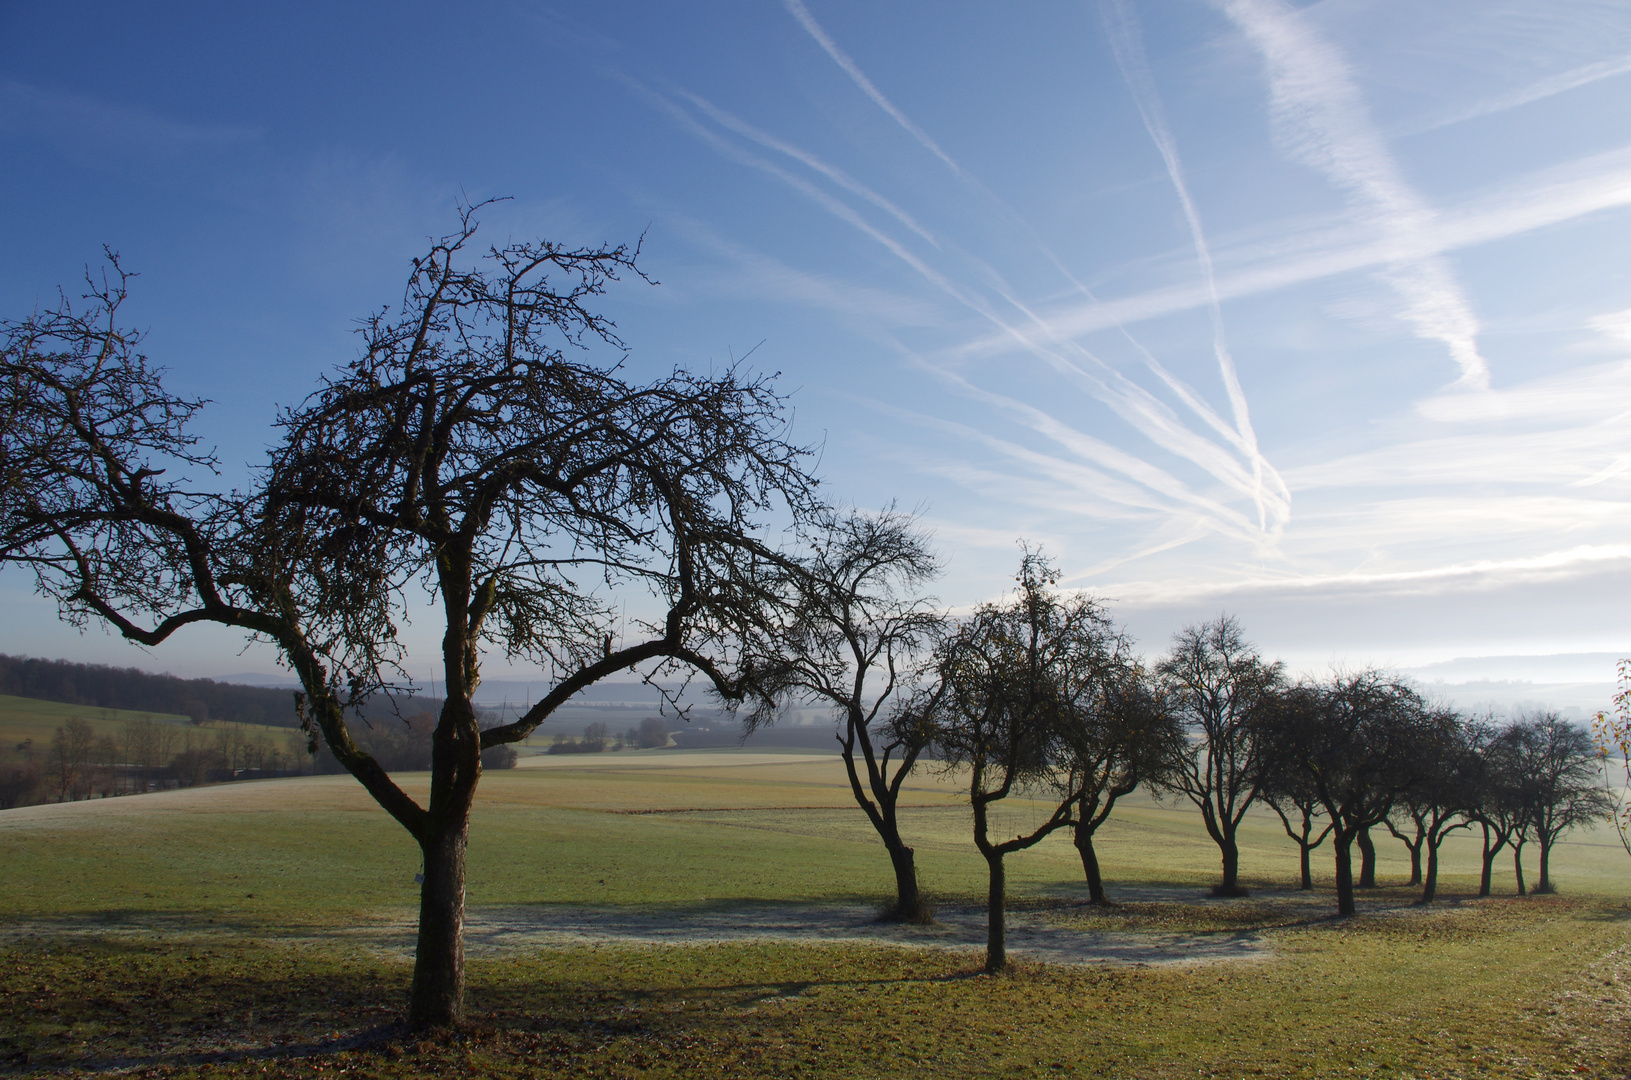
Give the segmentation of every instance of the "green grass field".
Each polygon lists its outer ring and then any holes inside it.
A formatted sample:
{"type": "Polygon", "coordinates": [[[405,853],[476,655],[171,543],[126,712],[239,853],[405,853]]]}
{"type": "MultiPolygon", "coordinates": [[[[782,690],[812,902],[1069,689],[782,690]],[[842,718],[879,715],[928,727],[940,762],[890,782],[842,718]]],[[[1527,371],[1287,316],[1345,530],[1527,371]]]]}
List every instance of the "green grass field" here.
{"type": "MultiPolygon", "coordinates": [[[[979,953],[879,945],[745,941],[661,947],[605,941],[474,949],[470,965],[471,1032],[427,1045],[386,1037],[350,1045],[399,1015],[411,969],[407,936],[416,906],[417,849],[349,777],[310,777],[25,808],[0,814],[0,1069],[128,1068],[165,1074],[578,1075],[910,1076],[1118,1075],[1443,1076],[1624,1075],[1631,972],[1631,862],[1610,830],[1573,837],[1553,855],[1559,897],[1516,899],[1503,857],[1493,900],[1476,901],[1477,839],[1461,834],[1448,846],[1441,905],[1413,910],[1402,887],[1365,895],[1358,920],[1330,920],[1329,851],[1315,853],[1319,908],[1295,902],[1296,851],[1271,814],[1250,819],[1241,862],[1253,899],[1204,901],[1218,858],[1188,805],[1131,799],[1101,832],[1100,857],[1117,908],[1087,909],[1077,854],[1063,835],[1010,859],[1010,896],[1064,933],[1251,935],[1267,954],[1248,961],[1136,968],[1024,963],[1011,978],[978,978],[979,953]]],[[[644,751],[595,758],[542,758],[484,777],[471,832],[469,894],[472,921],[517,910],[547,927],[553,911],[592,909],[651,913],[773,904],[821,906],[882,901],[892,885],[886,857],[851,798],[838,761],[823,754],[644,751]]],[[[927,771],[911,784],[904,821],[926,888],[948,908],[982,899],[985,869],[969,839],[969,816],[954,780],[927,771]]],[[[1378,836],[1384,886],[1409,873],[1400,843],[1378,836]]],[[[1041,809],[1016,801],[1008,823],[1024,828],[1041,809]]]]}

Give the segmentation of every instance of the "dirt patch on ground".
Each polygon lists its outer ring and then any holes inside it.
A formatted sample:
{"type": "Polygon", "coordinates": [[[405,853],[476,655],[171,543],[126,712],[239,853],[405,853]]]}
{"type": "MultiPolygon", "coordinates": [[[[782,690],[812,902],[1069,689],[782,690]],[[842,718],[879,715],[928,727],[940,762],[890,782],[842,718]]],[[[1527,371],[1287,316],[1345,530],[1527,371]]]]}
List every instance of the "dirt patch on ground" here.
{"type": "MultiPolygon", "coordinates": [[[[984,950],[987,934],[985,910],[978,907],[941,908],[934,924],[925,926],[879,922],[876,907],[856,905],[778,905],[684,910],[557,908],[486,908],[471,913],[466,930],[466,948],[474,953],[598,943],[651,946],[712,944],[742,941],[784,941],[790,943],[854,943],[959,950],[984,950]]],[[[1013,911],[1007,919],[1007,946],[1013,958],[1062,964],[1164,965],[1263,959],[1270,954],[1266,942],[1254,932],[1188,934],[1085,930],[1059,924],[1050,911],[1013,911]]]]}
{"type": "MultiPolygon", "coordinates": [[[[839,943],[982,952],[988,931],[983,906],[941,907],[932,925],[879,922],[877,906],[858,904],[735,904],[689,908],[595,908],[546,905],[472,908],[467,912],[466,949],[473,956],[588,945],[622,945],[644,947],[692,946],[740,942],[839,943]]],[[[1012,958],[1058,964],[1136,966],[1190,964],[1263,959],[1272,954],[1266,940],[1252,928],[1185,933],[1096,927],[1080,916],[1076,905],[1009,911],[1006,942],[1012,958]]],[[[184,938],[252,937],[299,941],[340,940],[410,959],[415,945],[415,920],[406,911],[402,915],[334,929],[256,926],[170,914],[131,914],[16,920],[0,925],[0,943],[59,938],[184,938]]]]}

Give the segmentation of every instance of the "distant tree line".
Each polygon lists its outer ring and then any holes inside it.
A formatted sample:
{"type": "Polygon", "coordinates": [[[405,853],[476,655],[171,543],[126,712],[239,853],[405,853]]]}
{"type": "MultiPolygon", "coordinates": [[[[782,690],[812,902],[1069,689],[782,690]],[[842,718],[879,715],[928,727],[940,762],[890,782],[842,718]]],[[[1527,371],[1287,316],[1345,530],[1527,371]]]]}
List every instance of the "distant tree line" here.
{"type": "Polygon", "coordinates": [[[237,725],[221,725],[203,729],[141,718],[126,720],[116,732],[97,734],[97,728],[82,718],[70,718],[57,727],[45,746],[34,746],[32,738],[15,746],[7,764],[0,768],[0,809],[37,803],[111,797],[237,779],[255,779],[309,774],[316,768],[303,736],[295,732],[278,735],[237,725]]]}
{"type": "Polygon", "coordinates": [[[299,726],[292,691],[152,674],[135,669],[0,654],[0,694],[76,705],[188,716],[195,724],[213,720],[284,727],[299,726]]]}
{"type": "Polygon", "coordinates": [[[647,717],[636,727],[632,726],[621,734],[613,734],[606,723],[598,721],[586,725],[581,740],[559,733],[544,753],[551,755],[594,753],[627,749],[647,749],[669,746],[671,725],[668,719],[661,717],[647,717]]]}

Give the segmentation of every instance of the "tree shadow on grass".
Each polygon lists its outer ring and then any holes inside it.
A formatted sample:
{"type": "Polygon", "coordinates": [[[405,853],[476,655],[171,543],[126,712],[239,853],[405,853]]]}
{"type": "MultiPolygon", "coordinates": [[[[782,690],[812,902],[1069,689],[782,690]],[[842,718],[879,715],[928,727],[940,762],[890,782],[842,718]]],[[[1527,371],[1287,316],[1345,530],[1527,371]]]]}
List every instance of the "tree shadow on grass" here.
{"type": "Polygon", "coordinates": [[[467,1000],[470,1022],[463,1030],[426,1036],[400,1027],[412,968],[405,963],[281,942],[173,942],[79,937],[18,943],[0,949],[0,1074],[92,1073],[209,1067],[229,1074],[283,1062],[275,1071],[314,1072],[339,1067],[389,1070],[398,1061],[415,1074],[468,1073],[472,1052],[556,1071],[601,1054],[612,1041],[629,1061],[691,1053],[706,1063],[709,1047],[735,1047],[742,1039],[730,1027],[743,1020],[771,1043],[784,1038],[797,1010],[812,994],[839,987],[860,993],[966,978],[974,972],[956,964],[914,964],[911,957],[872,957],[853,971],[830,973],[834,952],[816,958],[771,950],[683,950],[652,970],[623,977],[619,956],[558,955],[512,964],[472,962],[467,1000]]]}

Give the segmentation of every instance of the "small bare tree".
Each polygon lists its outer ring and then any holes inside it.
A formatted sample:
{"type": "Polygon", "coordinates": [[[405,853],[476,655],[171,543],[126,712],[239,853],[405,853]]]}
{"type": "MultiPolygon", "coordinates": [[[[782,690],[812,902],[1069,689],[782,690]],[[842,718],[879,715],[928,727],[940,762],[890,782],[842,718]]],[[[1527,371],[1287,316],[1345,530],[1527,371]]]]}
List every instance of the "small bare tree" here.
{"type": "MultiPolygon", "coordinates": [[[[1540,850],[1539,879],[1534,890],[1537,894],[1556,891],[1550,873],[1550,855],[1555,844],[1565,833],[1581,825],[1606,820],[1613,813],[1613,802],[1600,786],[1598,774],[1599,754],[1588,731],[1564,720],[1556,712],[1543,712],[1517,720],[1503,735],[1511,740],[1522,805],[1540,850]]],[[[1521,863],[1517,866],[1521,892],[1521,863]]]]}
{"type": "Polygon", "coordinates": [[[988,864],[988,935],[986,970],[995,974],[1006,969],[1005,856],[1034,846],[1053,831],[1071,824],[1083,792],[1079,785],[1098,773],[1088,768],[1074,769],[1073,745],[1088,742],[1072,732],[1100,702],[1108,673],[1124,664],[1126,643],[1097,603],[1086,597],[1063,599],[1053,590],[1058,574],[1037,552],[1026,551],[1018,577],[1019,591],[1012,602],[982,606],[950,634],[937,653],[937,683],[922,704],[922,714],[931,719],[947,768],[966,770],[976,845],[988,864]],[[1029,830],[1001,840],[993,838],[992,811],[998,803],[1016,793],[1045,796],[1054,808],[1029,830]]]}
{"type": "Polygon", "coordinates": [[[58,791],[58,802],[70,801],[84,796],[89,790],[91,760],[95,742],[94,731],[89,723],[79,717],[70,717],[54,731],[48,750],[48,769],[58,791]]]}
{"type": "Polygon", "coordinates": [[[1160,786],[1176,755],[1175,748],[1184,738],[1182,728],[1139,664],[1119,655],[1120,638],[1109,634],[1103,643],[1112,651],[1101,656],[1097,676],[1076,687],[1063,735],[1068,762],[1063,791],[1073,799],[1071,814],[1072,840],[1082,862],[1091,904],[1109,904],[1092,838],[1112,813],[1118,800],[1144,785],[1160,786]]]}
{"type": "Polygon", "coordinates": [[[745,718],[748,730],[773,721],[777,709],[793,702],[813,702],[831,709],[838,718],[837,738],[854,798],[887,848],[896,880],[896,897],[888,916],[901,921],[924,922],[933,917],[920,892],[913,849],[901,837],[897,812],[901,790],[926,745],[928,733],[911,709],[894,708],[917,684],[920,660],[942,627],[942,620],[921,590],[941,569],[925,536],[911,517],[889,508],[877,515],[823,509],[801,537],[801,550],[787,555],[780,569],[790,600],[754,662],[767,702],[745,718]]]}
{"type": "Polygon", "coordinates": [[[1266,711],[1258,734],[1263,746],[1291,767],[1301,770],[1331,822],[1339,915],[1350,916],[1356,912],[1352,849],[1359,833],[1384,821],[1400,793],[1416,783],[1424,768],[1425,756],[1431,753],[1433,717],[1413,688],[1381,672],[1369,670],[1354,675],[1336,676],[1323,685],[1301,687],[1280,697],[1282,703],[1266,711]]]}
{"type": "Polygon", "coordinates": [[[1156,666],[1165,696],[1184,725],[1190,738],[1178,745],[1166,786],[1186,796],[1200,811],[1205,828],[1221,853],[1222,877],[1212,894],[1237,897],[1246,893],[1239,883],[1238,826],[1259,794],[1262,771],[1259,717],[1283,682],[1282,664],[1265,662],[1246,641],[1235,618],[1225,615],[1208,623],[1186,627],[1175,636],[1172,652],[1156,666]]]}
{"type": "Polygon", "coordinates": [[[1285,832],[1299,847],[1299,890],[1312,890],[1313,885],[1311,855],[1332,832],[1335,823],[1325,814],[1316,785],[1291,750],[1292,744],[1283,740],[1283,735],[1317,708],[1312,687],[1294,686],[1278,691],[1265,714],[1264,726],[1272,736],[1259,760],[1260,776],[1260,797],[1281,820],[1285,832]]]}
{"type": "Polygon", "coordinates": [[[1436,897],[1441,845],[1452,832],[1472,826],[1478,802],[1478,786],[1481,768],[1472,744],[1473,731],[1462,718],[1447,710],[1434,710],[1425,725],[1414,779],[1399,792],[1395,804],[1385,823],[1390,832],[1404,844],[1411,857],[1412,871],[1410,885],[1422,885],[1422,903],[1431,903],[1436,897]]]}

